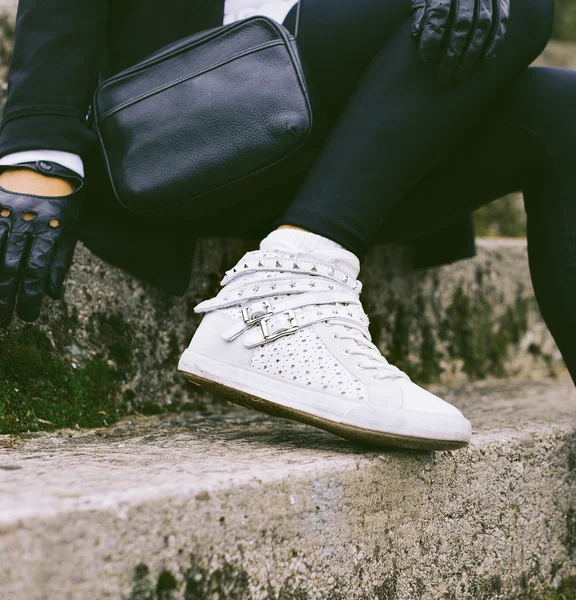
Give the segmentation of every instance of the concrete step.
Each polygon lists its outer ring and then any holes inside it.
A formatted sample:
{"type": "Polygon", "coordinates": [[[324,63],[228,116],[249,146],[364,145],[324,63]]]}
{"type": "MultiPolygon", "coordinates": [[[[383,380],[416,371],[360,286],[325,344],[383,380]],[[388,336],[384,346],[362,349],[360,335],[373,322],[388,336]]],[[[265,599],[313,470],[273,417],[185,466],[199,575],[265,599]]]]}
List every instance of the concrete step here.
{"type": "MultiPolygon", "coordinates": [[[[191,310],[198,302],[215,294],[224,271],[236,262],[253,244],[236,240],[209,239],[199,243],[192,267],[194,280],[186,297],[169,297],[95,258],[84,247],[78,250],[63,302],[47,302],[38,325],[31,327],[15,322],[9,331],[0,331],[0,434],[79,425],[87,428],[112,422],[135,406],[140,413],[146,404],[181,406],[203,410],[215,405],[212,399],[187,383],[176,371],[178,357],[189,341],[200,319],[191,310]]],[[[560,356],[538,312],[531,286],[524,240],[480,240],[478,258],[445,267],[423,271],[411,270],[409,253],[397,248],[375,248],[360,274],[365,284],[363,300],[370,316],[372,336],[391,362],[406,370],[418,383],[454,382],[511,376],[541,377],[562,371],[560,356]]]]}
{"type": "Polygon", "coordinates": [[[111,429],[0,437],[0,594],[1,600],[179,600],[349,600],[475,599],[540,600],[572,597],[576,571],[575,462],[576,393],[571,383],[562,380],[533,382],[506,380],[435,389],[463,409],[476,427],[470,448],[448,453],[385,451],[359,447],[318,430],[239,409],[227,414],[214,411],[201,416],[191,413],[125,420],[111,429]]]}

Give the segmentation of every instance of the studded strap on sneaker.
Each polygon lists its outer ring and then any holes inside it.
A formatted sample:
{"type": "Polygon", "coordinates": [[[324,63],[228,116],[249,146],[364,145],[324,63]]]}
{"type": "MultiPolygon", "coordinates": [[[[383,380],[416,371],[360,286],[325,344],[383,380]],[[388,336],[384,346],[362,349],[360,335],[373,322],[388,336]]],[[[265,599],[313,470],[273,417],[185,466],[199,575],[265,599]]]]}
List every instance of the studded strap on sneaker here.
{"type": "Polygon", "coordinates": [[[198,305],[194,312],[205,313],[232,307],[241,309],[241,320],[220,334],[223,340],[230,342],[242,336],[243,345],[249,349],[264,345],[318,323],[324,323],[338,328],[335,338],[352,342],[346,353],[360,355],[363,361],[357,366],[373,370],[375,378],[392,377],[409,378],[403,372],[387,362],[373,343],[368,329],[369,321],[362,307],[359,296],[362,289],[360,282],[334,266],[320,261],[311,261],[309,255],[291,255],[273,252],[256,251],[246,254],[234,268],[227,272],[221,283],[223,287],[217,296],[198,305]]]}

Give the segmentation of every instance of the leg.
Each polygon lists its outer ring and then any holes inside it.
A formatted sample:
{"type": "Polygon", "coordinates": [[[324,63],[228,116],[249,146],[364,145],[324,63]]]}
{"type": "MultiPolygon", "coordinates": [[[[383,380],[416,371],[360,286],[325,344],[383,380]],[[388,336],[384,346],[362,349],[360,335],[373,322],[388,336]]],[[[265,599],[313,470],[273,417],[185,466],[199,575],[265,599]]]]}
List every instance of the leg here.
{"type": "Polygon", "coordinates": [[[406,0],[365,0],[360,3],[309,0],[306,5],[304,26],[315,25],[308,38],[303,27],[300,42],[310,82],[334,127],[298,198],[281,222],[320,233],[276,231],[262,242],[260,251],[247,253],[225,276],[221,293],[196,307],[196,312],[207,313],[178,366],[191,380],[226,393],[233,401],[274,414],[306,422],[351,439],[405,447],[447,449],[465,446],[470,438],[470,424],[457,409],[414,384],[406,375],[388,363],[371,341],[360,299],[359,260],[342,245],[360,252],[384,222],[382,191],[387,190],[384,213],[389,212],[401,197],[450,150],[463,127],[471,124],[513,74],[520,73],[544,43],[547,33],[526,6],[533,8],[550,0],[529,0],[518,6],[530,20],[516,27],[499,64],[490,71],[480,71],[468,84],[452,88],[439,87],[415,59],[406,0]],[[382,16],[394,8],[396,21],[386,21],[382,16]],[[340,79],[342,63],[352,68],[340,79]],[[325,36],[315,52],[310,49],[325,36]],[[349,36],[359,31],[358,39],[349,36]]]}
{"type": "Polygon", "coordinates": [[[359,52],[358,62],[365,62],[362,74],[353,81],[353,90],[340,111],[336,108],[330,113],[336,116],[334,127],[319,158],[308,175],[298,195],[279,222],[296,225],[333,239],[360,255],[366,250],[394,206],[428,172],[446,157],[505,87],[526,68],[544,47],[551,30],[553,6],[549,0],[512,0],[513,15],[507,40],[495,65],[478,71],[470,80],[457,86],[446,87],[435,83],[433,72],[419,64],[410,34],[408,3],[401,0],[388,3],[378,0],[361,2],[360,6],[370,14],[370,20],[358,22],[359,3],[306,0],[299,42],[313,88],[321,91],[321,99],[343,96],[342,84],[338,83],[338,74],[348,72],[349,56],[359,52]],[[384,23],[389,23],[382,4],[395,6],[396,27],[392,36],[379,36],[384,23]],[[370,57],[365,40],[380,39],[380,45],[374,44],[369,48],[374,52],[370,57]]]}
{"type": "Polygon", "coordinates": [[[527,71],[492,111],[490,121],[480,127],[447,159],[419,183],[409,195],[394,208],[386,221],[382,232],[384,240],[406,242],[442,228],[473,210],[513,191],[523,191],[528,217],[528,242],[530,266],[535,293],[544,318],[559,347],[572,377],[576,383],[576,317],[574,309],[576,293],[576,113],[573,108],[576,102],[576,73],[560,69],[535,69],[527,71]]]}

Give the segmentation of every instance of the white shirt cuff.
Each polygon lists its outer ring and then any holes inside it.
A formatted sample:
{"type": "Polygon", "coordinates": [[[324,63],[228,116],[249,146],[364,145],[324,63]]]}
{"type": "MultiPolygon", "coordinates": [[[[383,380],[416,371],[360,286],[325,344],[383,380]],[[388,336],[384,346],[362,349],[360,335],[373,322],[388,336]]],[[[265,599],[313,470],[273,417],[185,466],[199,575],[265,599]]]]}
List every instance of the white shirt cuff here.
{"type": "Polygon", "coordinates": [[[32,150],[20,152],[10,154],[0,158],[0,165],[9,166],[15,166],[27,162],[48,161],[56,163],[64,167],[69,169],[84,178],[84,166],[81,157],[75,154],[60,151],[44,150],[32,150]]]}

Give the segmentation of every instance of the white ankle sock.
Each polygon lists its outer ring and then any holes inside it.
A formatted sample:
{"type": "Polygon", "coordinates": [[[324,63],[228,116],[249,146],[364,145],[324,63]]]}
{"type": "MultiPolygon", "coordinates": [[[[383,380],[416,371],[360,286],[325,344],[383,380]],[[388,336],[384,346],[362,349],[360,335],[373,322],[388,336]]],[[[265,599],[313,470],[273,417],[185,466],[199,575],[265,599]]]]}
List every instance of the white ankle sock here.
{"type": "Polygon", "coordinates": [[[273,231],[260,243],[260,250],[269,251],[278,251],[288,253],[294,253],[308,254],[322,261],[332,263],[352,277],[357,279],[360,268],[360,263],[358,257],[335,242],[323,236],[309,232],[295,229],[286,228],[273,231]]]}

